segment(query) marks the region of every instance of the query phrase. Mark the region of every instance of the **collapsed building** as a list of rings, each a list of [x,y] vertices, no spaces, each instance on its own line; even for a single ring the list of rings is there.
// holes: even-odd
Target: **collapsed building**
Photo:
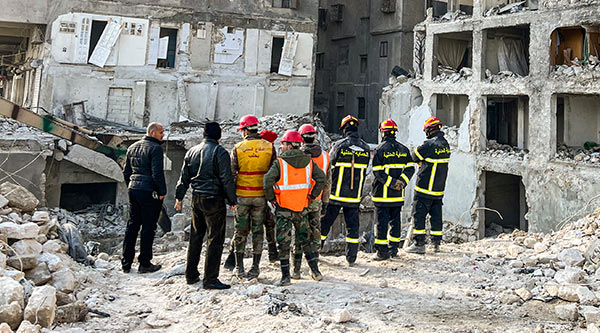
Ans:
[[[145,126],[155,121],[170,127],[173,122],[197,124],[209,119],[221,120],[236,119],[245,114],[254,114],[261,117],[283,112],[298,116],[312,112],[313,76],[313,51],[316,40],[318,7],[314,1],[283,0],[265,0],[249,2],[197,1],[96,1],[28,1],[5,1],[0,16],[0,96],[44,116],[52,116],[116,139],[125,148],[143,136]],[[118,164],[100,154],[13,122],[4,122],[0,139],[1,153],[0,179],[26,186],[44,205],[77,211],[93,204],[126,202],[127,198]],[[186,148],[184,141],[166,136],[165,152],[167,181],[173,192]],[[174,198],[165,204],[172,208]],[[195,127],[197,138],[203,134]]]
[[[590,202],[597,199],[600,192],[600,148],[600,127],[598,47],[598,33],[600,1],[495,1],[487,0],[473,1],[471,15],[464,10],[465,1],[444,1],[447,7],[431,2],[426,21],[415,27],[414,69],[418,79],[394,78],[393,85],[386,87],[380,102],[380,119],[391,117],[399,122],[399,140],[415,148],[425,137],[422,131],[423,121],[432,114],[440,118],[452,149],[444,206],[447,239],[463,241],[472,240],[516,229],[535,232],[547,232],[556,229],[558,223],[589,208]]]

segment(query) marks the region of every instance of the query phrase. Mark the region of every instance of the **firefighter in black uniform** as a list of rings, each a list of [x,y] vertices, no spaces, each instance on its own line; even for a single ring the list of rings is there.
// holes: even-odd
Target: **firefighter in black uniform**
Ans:
[[[362,192],[370,158],[370,147],[359,136],[358,132],[359,120],[349,114],[342,121],[340,127],[345,137],[334,144],[330,153],[331,163],[333,170],[330,200],[321,222],[321,246],[322,246],[342,206],[347,229],[346,240],[346,259],[351,267],[356,260],[359,244],[359,208],[362,197]]]
[[[405,251],[410,253],[425,254],[425,239],[426,235],[425,224],[427,214],[430,215],[431,228],[430,233],[434,247],[434,252],[439,252],[439,247],[442,237],[442,202],[448,170],[448,166],[450,157],[450,147],[441,130],[442,124],[438,118],[434,117],[430,117],[425,121],[424,128],[427,138],[422,145],[414,149],[412,156],[413,160],[420,165],[417,177],[417,182],[415,188],[415,195],[412,214],[414,226],[413,233],[413,244]]]
[[[376,209],[377,221],[375,235],[375,246],[377,253],[374,260],[384,260],[397,256],[401,233],[400,215],[404,202],[405,188],[415,171],[415,165],[412,160],[410,150],[402,144],[396,141],[397,125],[392,119],[387,119],[380,124],[380,130],[382,137],[382,141],[374,151],[373,168],[375,179],[372,190],[372,199]]]

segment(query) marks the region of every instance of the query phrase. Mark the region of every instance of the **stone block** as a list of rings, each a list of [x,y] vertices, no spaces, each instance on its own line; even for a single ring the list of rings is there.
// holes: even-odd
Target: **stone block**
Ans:
[[[578,268],[567,268],[556,272],[554,278],[558,284],[562,284],[569,283],[578,284],[583,280],[585,276],[585,272]]]
[[[585,318],[587,324],[598,323],[600,320],[600,312],[597,307],[591,306],[581,306],[580,311],[580,315]]]
[[[37,325],[35,325],[30,322],[26,320],[20,324],[20,325],[16,332],[17,333],[40,333],[41,331],[41,326],[36,324]]]
[[[35,211],[31,219],[31,221],[38,223],[42,223],[47,222],[50,220],[49,212],[45,211]]]
[[[557,296],[562,299],[568,301],[573,302],[577,302],[579,301],[578,288],[580,286],[574,285],[562,285],[558,287],[558,292]]]
[[[21,209],[21,210],[26,212],[33,211],[39,203],[38,199],[30,192],[22,186],[6,182],[0,185],[0,192],[5,198],[9,200],[9,206]]]
[[[50,272],[55,272],[60,270],[64,268],[65,266],[63,262],[60,257],[54,254],[43,252],[37,259],[38,264],[40,263],[44,263],[47,265]]]
[[[8,324],[11,328],[16,330],[19,326],[23,318],[23,310],[20,304],[16,301],[6,305],[0,305],[0,322]]]
[[[0,277],[0,305],[7,305],[13,302],[17,302],[22,308],[24,305],[24,291],[23,286],[13,279],[9,277]]]
[[[37,322],[43,327],[48,328],[53,324],[56,310],[56,290],[54,287],[46,285],[41,287],[36,287],[33,292],[25,309],[24,314],[24,319],[33,322]]]
[[[37,256],[42,252],[42,245],[33,239],[22,239],[12,244],[12,248],[18,256],[30,256],[32,255]]]
[[[59,291],[66,293],[71,293],[78,287],[78,282],[75,277],[71,270],[65,268],[56,272],[52,273],[52,279],[50,283]]]
[[[39,227],[37,224],[30,222],[22,224],[18,224],[13,222],[4,222],[0,224],[0,234],[6,235],[7,238],[20,240],[25,239],[34,239],[39,233]]]
[[[47,264],[42,262],[32,269],[25,272],[25,277],[29,280],[36,286],[40,286],[50,281],[52,277],[51,273],[48,268]]]
[[[61,306],[58,307],[56,311],[56,317],[55,319],[57,323],[69,323],[80,322],[85,320],[88,313],[88,308],[84,301],[77,301],[76,302]]]
[[[52,239],[54,240],[50,240],[43,244],[43,252],[50,253],[65,253],[64,249],[63,242],[59,241],[60,240]]]
[[[559,261],[563,262],[566,266],[580,266],[584,264],[585,259],[582,253],[576,249],[570,248],[571,249],[566,249],[560,252],[557,257]]]
[[[559,318],[564,320],[571,321],[575,321],[577,320],[579,316],[577,304],[571,303],[572,304],[560,305],[555,306],[555,310]]]

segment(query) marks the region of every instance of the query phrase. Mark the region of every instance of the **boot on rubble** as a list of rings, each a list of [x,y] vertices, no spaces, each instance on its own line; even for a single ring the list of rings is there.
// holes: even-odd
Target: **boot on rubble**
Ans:
[[[319,270],[318,265],[318,256],[313,253],[306,253],[305,255],[309,266],[311,271],[311,277],[316,281],[321,281],[323,278],[323,276]]]
[[[434,239],[432,243],[433,243],[434,251],[435,253],[439,253],[440,251],[440,245],[441,241],[438,239]]]
[[[287,286],[291,284],[290,274],[289,267],[290,266],[289,259],[281,259],[280,262],[282,276],[280,281],[276,283],[276,286]]]
[[[277,262],[278,258],[278,253],[276,244],[268,244],[268,258],[270,263],[274,263]]]
[[[233,251],[230,251],[228,256],[225,261],[224,266],[224,268],[230,271],[232,271],[235,267],[236,263],[235,259],[235,255]]]
[[[235,258],[237,271],[235,274],[236,276],[240,278],[245,277],[245,274],[243,262],[244,253],[235,253]]]
[[[405,252],[409,253],[420,254],[425,254],[425,246],[424,242],[418,241],[414,241],[409,247],[405,249]]]
[[[253,254],[253,263],[252,267],[247,274],[247,278],[250,279],[256,278],[258,277],[260,272],[259,267],[261,256],[261,254]]]
[[[294,279],[301,279],[301,269],[302,257],[302,253],[298,253],[300,254],[294,254],[293,267],[293,271],[291,275],[291,278]]]
[[[390,255],[386,244],[386,246],[381,245],[377,245],[376,252],[376,254],[373,259],[377,261],[381,261],[386,260],[390,258]]]

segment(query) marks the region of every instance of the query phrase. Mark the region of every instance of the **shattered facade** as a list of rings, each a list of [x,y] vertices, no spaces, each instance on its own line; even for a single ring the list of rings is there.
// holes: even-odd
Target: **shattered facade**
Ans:
[[[444,204],[445,236],[447,240],[468,241],[517,229],[541,232],[555,230],[561,221],[590,209],[600,193],[600,147],[600,108],[597,102],[600,95],[597,50],[600,1],[473,1],[473,15],[448,15],[443,21],[434,17],[435,8],[429,9],[427,20],[415,28],[414,69],[418,74],[417,80],[393,80],[393,85],[386,87],[380,102],[382,111],[379,118],[391,117],[399,122],[399,140],[415,148],[425,137],[421,129],[423,121],[432,114],[438,116],[445,125],[444,131],[452,147],[452,154]]]
[[[377,142],[378,119],[379,109],[378,101],[383,87],[387,85],[389,76],[396,66],[409,72],[412,67],[413,26],[424,19],[424,6],[422,1],[406,0],[377,0],[369,1],[321,0],[319,6],[319,39],[317,47],[314,104],[314,111],[320,115],[330,132],[338,132],[341,119],[349,114],[356,116],[361,122],[360,131],[363,138],[369,142]]]

